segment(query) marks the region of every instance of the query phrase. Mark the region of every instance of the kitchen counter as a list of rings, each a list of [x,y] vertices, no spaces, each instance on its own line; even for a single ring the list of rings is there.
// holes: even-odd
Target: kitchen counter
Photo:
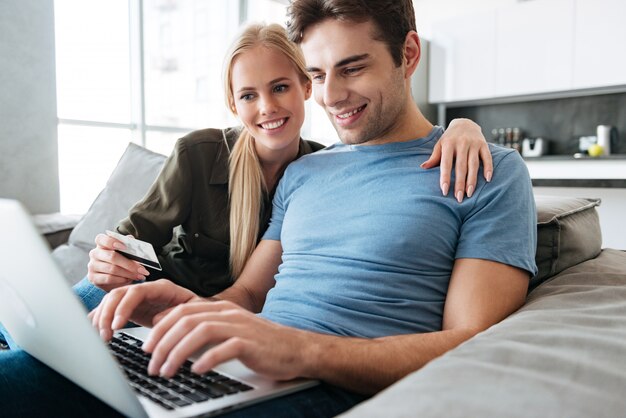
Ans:
[[[579,156],[571,155],[546,155],[538,157],[522,157],[526,161],[596,161],[619,160],[626,160],[626,154],[613,154],[606,156],[593,157],[586,155]]]
[[[528,168],[534,187],[566,187],[619,188],[626,188],[626,155],[619,154],[609,156],[576,158],[568,155],[559,155],[525,158],[524,160]]]

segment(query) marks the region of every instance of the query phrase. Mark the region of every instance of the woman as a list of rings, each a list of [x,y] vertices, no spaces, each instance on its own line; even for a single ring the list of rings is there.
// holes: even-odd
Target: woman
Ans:
[[[300,139],[300,129],[304,119],[304,102],[311,95],[311,84],[301,52],[287,40],[282,27],[275,25],[252,25],[245,30],[233,45],[225,60],[225,87],[228,108],[242,121],[243,128],[211,129],[196,131],[180,139],[158,178],[145,197],[131,209],[128,217],[119,224],[117,231],[153,243],[164,271],[149,270],[115,252],[124,246],[119,241],[102,234],[96,237],[97,247],[91,252],[87,278],[74,288],[90,311],[97,305],[106,291],[137,281],[165,277],[203,296],[210,296],[227,288],[239,274],[269,222],[275,186],[289,163],[301,156],[321,149],[323,145]],[[453,154],[457,156],[456,170],[460,175],[455,184],[455,196],[470,188],[475,181],[479,155],[483,161],[486,173],[491,171],[491,158],[479,127],[469,120],[454,121],[440,141],[441,145],[424,167],[434,167],[442,153],[442,192],[447,195]],[[245,58],[248,51],[260,44],[280,65],[268,60],[268,66],[256,65],[257,85],[248,91],[239,87],[252,87],[242,82],[252,74],[243,74],[236,62]],[[290,74],[285,80],[266,85],[262,75],[280,74],[280,70]],[[470,162],[469,173],[474,173],[465,185],[466,160]],[[274,111],[279,117],[271,116]]]

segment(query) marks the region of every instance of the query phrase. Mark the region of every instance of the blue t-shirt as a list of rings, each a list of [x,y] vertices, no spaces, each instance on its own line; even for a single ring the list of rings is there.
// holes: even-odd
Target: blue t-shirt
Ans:
[[[444,304],[455,258],[475,258],[491,260],[521,268],[535,275],[536,216],[531,184],[527,169],[518,153],[512,150],[490,145],[495,169],[492,182],[485,182],[481,171],[474,195],[459,204],[452,195],[443,196],[439,186],[439,169],[423,169],[419,167],[430,155],[443,130],[436,126],[427,137],[410,141],[377,145],[354,145],[336,144],[316,153],[302,157],[287,168],[274,197],[272,219],[263,239],[280,241],[283,249],[282,261],[274,288],[268,293],[261,316],[282,324],[322,333],[369,338],[441,330]]]

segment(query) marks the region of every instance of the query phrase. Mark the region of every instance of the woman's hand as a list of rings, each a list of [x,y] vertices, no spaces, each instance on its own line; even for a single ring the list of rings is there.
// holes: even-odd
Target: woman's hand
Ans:
[[[447,196],[450,186],[451,173],[454,160],[455,177],[454,196],[460,203],[466,193],[469,198],[475,192],[480,163],[482,159],[484,177],[489,183],[493,173],[493,166],[491,154],[486,141],[479,125],[468,119],[454,119],[450,124],[436,145],[430,158],[420,166],[424,168],[433,168],[440,162],[440,186],[443,194]]]
[[[98,329],[103,339],[107,341],[112,337],[114,331],[123,328],[128,321],[144,326],[149,327],[156,323],[174,307],[187,302],[204,300],[191,291],[175,284],[165,278],[156,281],[121,287],[114,289],[105,296],[99,306],[90,313],[89,317],[92,321],[93,326]]]
[[[145,280],[149,273],[147,269],[137,262],[131,260],[116,252],[115,250],[125,250],[124,244],[114,238],[104,234],[98,234],[95,240],[97,246],[89,254],[90,260],[88,264],[88,280],[96,286],[108,292],[113,289],[130,284],[135,281]]]

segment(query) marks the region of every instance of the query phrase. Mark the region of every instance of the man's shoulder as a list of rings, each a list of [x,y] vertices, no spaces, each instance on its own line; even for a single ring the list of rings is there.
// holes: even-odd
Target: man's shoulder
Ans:
[[[488,144],[492,157],[494,172],[498,171],[516,169],[514,168],[523,169],[527,169],[524,161],[519,152],[513,149],[493,144]]]

